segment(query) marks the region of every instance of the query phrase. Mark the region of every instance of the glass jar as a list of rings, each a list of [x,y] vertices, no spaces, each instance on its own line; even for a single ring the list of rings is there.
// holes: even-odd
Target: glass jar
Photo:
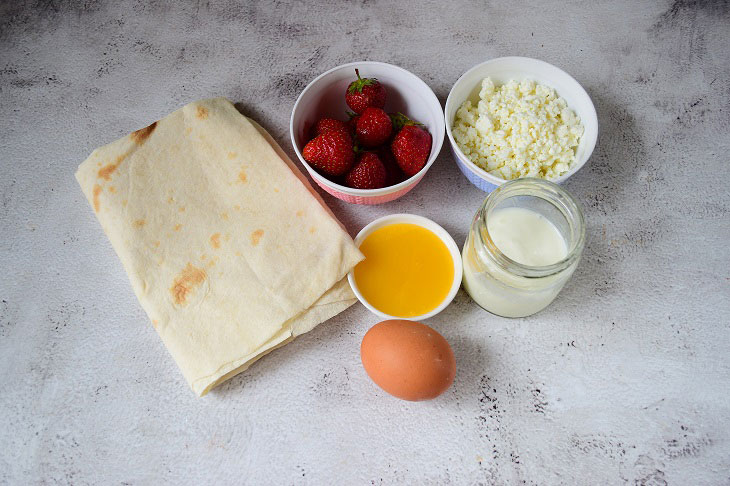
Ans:
[[[582,254],[585,240],[585,223],[581,209],[573,198],[557,184],[542,179],[524,178],[505,183],[489,194],[476,214],[463,249],[463,286],[475,302],[489,312],[505,317],[524,317],[540,311],[553,301],[575,270]],[[565,242],[566,256],[553,264],[543,266],[524,265],[508,257],[496,246],[488,229],[489,218],[495,211],[509,208],[521,208],[538,213],[554,226]],[[528,231],[520,236],[527,238],[536,237]]]

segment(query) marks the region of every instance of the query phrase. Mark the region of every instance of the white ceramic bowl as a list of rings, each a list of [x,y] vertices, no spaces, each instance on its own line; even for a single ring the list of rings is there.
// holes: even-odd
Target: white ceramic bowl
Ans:
[[[462,75],[453,86],[447,99],[444,112],[446,131],[454,157],[461,171],[472,183],[483,191],[490,192],[506,181],[483,170],[462,153],[453,137],[452,128],[456,112],[467,98],[474,103],[478,102],[482,79],[489,76],[496,85],[506,84],[512,79],[518,81],[527,78],[554,89],[566,100],[570,108],[579,116],[584,127],[584,131],[576,151],[576,159],[571,169],[566,173],[551,182],[562,183],[579,170],[591,156],[596,143],[598,132],[598,123],[595,108],[588,94],[576,80],[560,69],[543,61],[522,57],[504,57],[490,60],[475,66]]]
[[[405,194],[417,185],[436,159],[442,146],[444,137],[444,119],[440,103],[431,89],[419,78],[403,68],[382,62],[363,61],[346,64],[333,68],[317,77],[302,91],[293,108],[290,123],[290,133],[293,147],[298,157],[314,181],[327,192],[340,199],[357,204],[378,204],[393,200]],[[346,111],[351,111],[345,101],[345,93],[348,86],[356,77],[355,68],[359,69],[360,77],[376,77],[387,89],[387,98],[384,110],[388,112],[402,112],[412,119],[424,124],[432,136],[432,144],[431,153],[424,168],[412,177],[398,184],[380,189],[354,189],[330,181],[311,167],[304,159],[301,152],[304,146],[308,141],[311,128],[321,117],[332,117],[346,121]]]
[[[448,232],[432,220],[421,216],[410,214],[393,214],[376,219],[364,227],[355,238],[355,244],[359,247],[363,240],[375,230],[388,225],[400,223],[408,223],[420,226],[429,230],[440,238],[447,247],[451,255],[454,266],[454,278],[449,292],[440,305],[428,313],[412,317],[402,317],[389,315],[378,310],[367,301],[359,291],[354,275],[354,269],[348,273],[348,281],[354,293],[360,302],[373,313],[384,319],[400,319],[418,321],[434,316],[447,307],[454,298],[461,284],[463,270],[460,250]]]

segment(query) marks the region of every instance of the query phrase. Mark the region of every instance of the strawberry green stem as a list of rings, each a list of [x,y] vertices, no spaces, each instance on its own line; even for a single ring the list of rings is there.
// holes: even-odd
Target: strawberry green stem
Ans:
[[[394,114],[389,114],[393,125],[394,130],[400,130],[403,126],[410,125],[423,126],[423,124],[411,119],[407,116],[400,112]]]
[[[364,86],[365,86],[374,84],[377,80],[377,78],[361,78],[359,74],[359,69],[356,68],[355,71],[357,76],[357,80],[353,81],[350,85],[348,89],[348,93],[353,93],[356,91],[361,93]]]

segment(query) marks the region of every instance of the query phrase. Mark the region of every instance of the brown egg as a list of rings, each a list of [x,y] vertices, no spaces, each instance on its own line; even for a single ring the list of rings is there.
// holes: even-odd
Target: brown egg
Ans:
[[[430,327],[420,323],[406,320],[386,320],[375,325],[364,336],[361,346],[361,357],[364,368],[372,380],[385,391],[398,398],[413,401],[433,399],[442,393],[452,384],[455,374],[455,361],[451,347],[441,335]]]

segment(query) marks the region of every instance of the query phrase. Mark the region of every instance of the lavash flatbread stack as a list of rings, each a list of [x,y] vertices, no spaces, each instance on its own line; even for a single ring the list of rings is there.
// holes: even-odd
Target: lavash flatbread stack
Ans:
[[[229,101],[220,98],[191,103],[153,124],[94,151],[79,167],[76,177],[130,278],[135,294],[194,392],[201,396],[220,383],[242,371],[260,357],[352,305],[356,301],[344,277],[363,257],[348,235],[278,145],[263,129],[239,113]]]

